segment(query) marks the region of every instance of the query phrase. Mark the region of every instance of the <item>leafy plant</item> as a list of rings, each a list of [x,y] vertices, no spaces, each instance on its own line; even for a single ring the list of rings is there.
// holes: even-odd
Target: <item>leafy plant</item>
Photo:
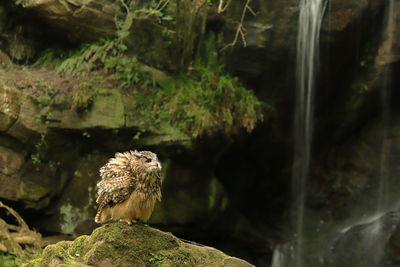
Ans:
[[[142,70],[141,66],[136,57],[132,56],[132,57],[119,56],[121,57],[111,57],[106,60],[104,66],[108,72],[113,74],[113,78],[119,82],[122,88],[126,88],[133,85],[145,82],[149,79],[148,75]]]
[[[79,49],[67,52],[59,50],[46,50],[38,60],[34,64],[34,66],[43,66],[54,69],[62,73],[66,73],[75,75],[79,75],[103,67],[107,57],[118,55],[118,51],[124,48],[114,40],[101,39],[94,43],[85,43],[81,45]]]
[[[164,260],[164,258],[163,257],[158,255],[154,253],[151,253],[151,257],[152,256],[148,261],[154,265],[157,266],[161,266]]]
[[[99,94],[100,90],[99,85],[100,84],[104,82],[104,78],[101,76],[97,76],[93,77],[88,80],[83,81],[76,87],[74,89],[72,93],[72,98],[71,109],[81,110],[85,110],[86,109],[91,105],[93,101],[95,96]]]
[[[40,140],[33,146],[35,147],[34,151],[30,156],[31,160],[33,164],[39,164],[42,162],[41,155],[41,154],[45,148],[46,145],[45,140],[46,134],[44,133],[42,133],[40,137]]]
[[[5,267],[17,267],[21,265],[21,260],[14,255],[12,254],[6,254],[0,253],[0,266]]]
[[[175,32],[164,26],[161,35],[173,36],[179,43],[177,47],[179,56],[176,61],[178,72],[160,81],[155,82],[146,67],[141,64],[136,56],[128,56],[125,40],[129,35],[132,24],[135,19],[154,17],[167,21],[172,19],[162,12],[170,4],[170,0],[151,1],[146,6],[138,6],[139,1],[120,0],[119,2],[123,7],[116,16],[117,36],[114,40],[103,40],[90,44],[83,44],[79,49],[69,52],[53,51],[49,50],[37,61],[37,65],[51,66],[60,72],[75,75],[81,75],[97,70],[105,72],[117,82],[118,86],[132,93],[135,97],[133,105],[135,111],[142,121],[153,126],[159,126],[164,123],[174,126],[194,138],[219,133],[229,134],[236,133],[242,128],[250,132],[255,126],[257,122],[263,120],[263,105],[252,92],[244,88],[237,79],[228,74],[218,60],[215,47],[210,46],[209,43],[216,43],[215,39],[210,38],[197,47],[196,54],[194,42],[200,32],[203,39],[205,24],[197,20],[206,17],[207,1],[199,1],[195,6],[192,2],[178,1],[172,5],[176,11],[175,18],[171,25],[175,25]],[[82,83],[73,93],[72,108],[87,109],[97,92],[99,81]],[[231,2],[227,1],[224,5],[225,9]],[[140,133],[133,138],[140,139]]]
[[[235,78],[224,72],[222,66],[214,66],[196,65],[191,74],[182,74],[176,77],[171,77],[159,87],[148,87],[142,90],[135,91],[136,100],[134,104],[137,111],[146,121],[151,121],[154,123],[166,122],[175,126],[195,138],[199,137],[205,134],[214,134],[218,132],[222,132],[226,134],[231,134],[237,132],[240,128],[244,128],[248,131],[253,130],[257,122],[263,119],[263,105],[251,91],[245,89]]]

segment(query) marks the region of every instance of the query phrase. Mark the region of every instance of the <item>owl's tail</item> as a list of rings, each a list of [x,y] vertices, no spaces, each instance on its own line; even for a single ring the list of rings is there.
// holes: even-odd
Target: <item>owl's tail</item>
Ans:
[[[102,222],[101,217],[102,213],[102,209],[99,209],[97,212],[97,213],[94,220],[96,223],[101,223]]]

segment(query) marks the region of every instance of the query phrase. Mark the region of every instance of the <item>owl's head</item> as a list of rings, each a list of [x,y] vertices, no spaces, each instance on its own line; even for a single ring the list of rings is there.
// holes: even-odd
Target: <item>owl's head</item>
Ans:
[[[134,150],[136,151],[130,151],[131,155],[130,165],[132,170],[135,171],[156,172],[160,172],[162,167],[160,162],[158,159],[156,154],[152,152],[148,151],[140,151]]]

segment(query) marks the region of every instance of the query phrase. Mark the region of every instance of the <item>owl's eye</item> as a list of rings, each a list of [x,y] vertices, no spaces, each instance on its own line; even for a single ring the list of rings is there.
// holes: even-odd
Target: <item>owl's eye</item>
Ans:
[[[147,158],[145,160],[146,164],[147,163],[151,162],[151,159]]]

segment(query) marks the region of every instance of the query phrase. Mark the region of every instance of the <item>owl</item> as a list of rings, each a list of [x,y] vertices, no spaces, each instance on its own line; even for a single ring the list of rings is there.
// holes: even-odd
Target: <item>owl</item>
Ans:
[[[101,181],[97,184],[98,190],[98,196],[96,200],[99,206],[95,219],[96,224],[112,220],[117,220],[131,224],[138,221],[146,222],[151,215],[156,201],[161,201],[161,165],[156,154],[149,151],[139,151],[135,150],[121,153],[116,153],[114,158],[111,158],[100,170]]]

